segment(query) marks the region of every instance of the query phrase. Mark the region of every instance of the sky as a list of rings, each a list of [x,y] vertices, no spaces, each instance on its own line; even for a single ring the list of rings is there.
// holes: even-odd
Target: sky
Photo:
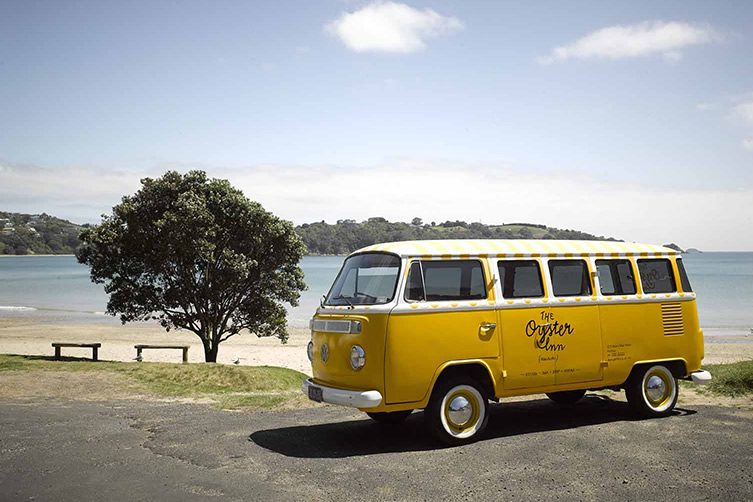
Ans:
[[[138,191],[141,178],[158,176],[168,170],[204,169],[213,177],[226,178],[267,209],[295,223],[380,216],[395,221],[430,221],[531,222],[639,242],[668,243],[705,250],[753,250],[753,1],[588,2],[422,1],[153,1],[144,2],[0,0],[0,210],[51,214],[79,222],[94,223],[125,195]]]

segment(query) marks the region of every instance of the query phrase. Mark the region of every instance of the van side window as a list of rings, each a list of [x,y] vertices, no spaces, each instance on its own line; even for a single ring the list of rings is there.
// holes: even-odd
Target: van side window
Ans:
[[[456,260],[436,261],[415,262],[411,265],[406,292],[406,300],[413,301],[423,301],[477,300],[486,298],[485,280],[481,263],[476,260]]]
[[[591,294],[591,287],[589,273],[586,262],[582,260],[551,260],[549,263],[549,268],[552,280],[553,291],[555,296],[587,296]]]
[[[670,262],[668,259],[643,259],[638,261],[638,266],[644,293],[667,293],[676,291],[675,281]]]
[[[636,294],[636,286],[630,261],[622,259],[620,260],[596,260],[596,266],[600,284],[600,290],[603,295]]]
[[[411,265],[408,276],[405,297],[406,301],[421,301],[425,300],[423,279],[421,271],[421,262],[413,262]]]
[[[682,259],[678,257],[676,261],[678,267],[680,278],[682,288],[684,292],[692,292],[692,290]]]
[[[516,260],[514,261],[498,261],[498,267],[502,292],[504,298],[520,298],[543,297],[543,289],[541,273],[538,262],[534,260]]]

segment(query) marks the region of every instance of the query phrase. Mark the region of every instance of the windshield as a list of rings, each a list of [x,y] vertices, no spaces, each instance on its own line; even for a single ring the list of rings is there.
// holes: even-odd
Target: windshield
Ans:
[[[325,305],[340,306],[371,305],[388,303],[394,298],[400,266],[400,258],[394,255],[371,253],[354,256],[347,258],[325,301]]]

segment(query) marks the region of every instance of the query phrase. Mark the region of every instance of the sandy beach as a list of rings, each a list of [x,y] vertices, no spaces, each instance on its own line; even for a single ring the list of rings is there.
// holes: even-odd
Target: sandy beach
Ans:
[[[197,335],[182,331],[166,333],[160,326],[153,324],[106,325],[92,324],[42,323],[28,318],[7,316],[0,318],[0,353],[30,355],[53,355],[52,342],[102,342],[99,358],[104,360],[131,361],[136,358],[134,344],[189,344],[189,362],[204,362],[203,349]],[[241,365],[269,365],[286,367],[310,374],[310,366],[306,356],[306,345],[309,340],[309,330],[304,328],[289,328],[290,337],[286,345],[274,338],[261,338],[245,333],[238,335],[223,343],[219,349],[218,362],[229,364],[239,357]],[[753,335],[733,336],[712,336],[706,338],[704,364],[726,363],[753,359]],[[180,362],[181,354],[179,350],[145,350],[143,356],[145,361]],[[90,357],[90,349],[64,349],[63,355]]]
[[[30,355],[53,355],[52,342],[64,342],[83,343],[98,342],[102,344],[99,355],[101,360],[134,361],[136,354],[134,344],[187,344],[191,346],[189,350],[189,362],[204,362],[203,348],[198,337],[192,333],[183,331],[173,331],[166,333],[163,328],[155,324],[106,325],[94,324],[52,324],[36,322],[30,319],[10,317],[0,317],[0,353]],[[310,366],[306,356],[306,345],[310,338],[308,328],[289,328],[290,338],[285,345],[275,338],[260,338],[243,332],[220,345],[218,357],[219,363],[231,363],[238,357],[241,365],[269,365],[286,367],[310,374]],[[143,357],[144,361],[181,362],[180,350],[144,350]],[[92,349],[63,348],[63,355],[90,357]]]

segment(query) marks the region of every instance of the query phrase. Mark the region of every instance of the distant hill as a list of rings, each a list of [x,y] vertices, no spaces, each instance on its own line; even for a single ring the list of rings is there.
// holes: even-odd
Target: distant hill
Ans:
[[[428,239],[548,239],[579,240],[616,240],[575,230],[551,228],[541,224],[515,223],[492,225],[454,221],[424,223],[420,218],[414,218],[411,223],[401,222],[392,222],[380,217],[373,217],[364,221],[340,220],[334,224],[329,224],[324,221],[299,225],[295,229],[306,245],[310,254],[327,255],[344,255],[362,247],[381,242]],[[79,232],[89,225],[80,225],[45,214],[35,215],[0,212],[0,254],[72,254],[80,243],[78,239]]]
[[[0,254],[20,255],[35,254],[72,254],[79,244],[78,235],[83,227],[65,220],[48,215],[44,213],[37,215],[4,212],[0,212]]]
[[[365,246],[381,242],[427,239],[552,239],[575,240],[616,240],[579,231],[558,229],[539,224],[517,223],[490,225],[460,221],[448,221],[441,223],[424,223],[420,218],[414,218],[411,223],[391,222],[381,217],[374,217],[362,222],[351,220],[339,220],[335,225],[324,222],[298,225],[296,230],[303,240],[311,254],[334,255],[343,255]]]

